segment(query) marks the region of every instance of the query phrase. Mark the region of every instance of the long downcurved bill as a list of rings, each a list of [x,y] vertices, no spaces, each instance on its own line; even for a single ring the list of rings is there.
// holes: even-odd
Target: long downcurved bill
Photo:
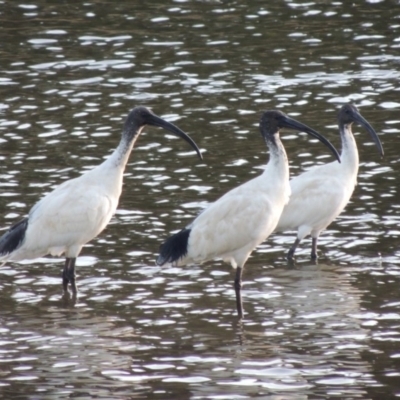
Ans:
[[[163,128],[171,132],[177,136],[185,140],[186,141],[193,147],[200,159],[204,159],[197,145],[192,138],[191,138],[184,132],[172,123],[168,122],[157,116],[153,115],[151,115],[150,120],[146,122],[148,123],[146,124],[151,125]]]
[[[339,163],[341,162],[339,153],[338,152],[334,146],[323,136],[311,128],[304,124],[294,119],[293,119],[286,116],[285,117],[282,122],[281,120],[282,126],[300,131],[304,132],[316,138],[326,146],[328,147],[335,157]]]
[[[364,117],[360,116],[362,115],[357,112],[354,112],[352,116],[353,116],[355,122],[356,122],[362,126],[367,130],[374,142],[381,156],[382,158],[384,154],[384,151],[380,140],[376,132],[373,128]]]

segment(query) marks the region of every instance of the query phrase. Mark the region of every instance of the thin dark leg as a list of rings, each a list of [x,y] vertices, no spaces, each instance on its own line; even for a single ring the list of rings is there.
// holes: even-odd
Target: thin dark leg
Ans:
[[[77,288],[75,280],[75,266],[76,258],[71,258],[70,260],[69,271],[68,271],[70,283],[71,283],[71,288],[74,295],[78,294],[77,293]]]
[[[317,251],[317,245],[318,237],[314,238],[312,238],[312,245],[311,258],[312,260],[316,260],[318,258]]]
[[[287,259],[289,260],[293,259],[293,257],[297,247],[299,244],[301,240],[297,238],[296,239],[293,245],[290,249],[287,254]]]
[[[62,275],[63,286],[64,292],[68,293],[68,284],[70,283],[73,294],[77,295],[77,289],[75,281],[75,266],[76,258],[66,258],[66,259]]]
[[[64,292],[68,292],[69,274],[69,270],[70,258],[66,258],[62,275],[62,279],[63,287]]]
[[[234,285],[235,289],[236,299],[237,311],[239,319],[243,319],[243,307],[241,294],[242,280],[241,281],[242,276],[243,268],[239,267],[237,267]]]

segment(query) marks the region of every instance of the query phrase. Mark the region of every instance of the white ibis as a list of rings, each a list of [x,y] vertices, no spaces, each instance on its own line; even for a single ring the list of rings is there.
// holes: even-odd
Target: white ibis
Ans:
[[[241,280],[243,268],[247,259],[255,247],[264,241],[274,230],[282,211],[290,196],[289,177],[289,168],[286,153],[279,136],[280,127],[303,131],[317,138],[329,148],[338,160],[340,159],[338,152],[323,136],[307,126],[291,118],[279,111],[266,111],[262,116],[259,127],[262,135],[270,151],[270,158],[264,172],[259,176],[229,191],[200,214],[193,222],[177,233],[168,238],[160,247],[160,253],[157,260],[157,265],[171,264],[177,266],[204,262],[218,257],[229,263],[236,269],[234,288],[235,288],[237,310],[239,318],[243,318],[243,309],[241,295]]]
[[[312,241],[311,258],[315,260],[317,256],[317,242],[319,236],[342,211],[349,201],[357,182],[357,177],[359,162],[357,147],[351,128],[353,123],[357,123],[363,126],[371,136],[377,147],[381,156],[383,156],[383,150],[380,140],[372,126],[364,119],[354,105],[346,104],[341,109],[338,115],[339,130],[342,144],[341,163],[333,162],[313,168],[290,180],[291,194],[289,202],[285,207],[275,231],[280,232],[292,230],[297,230],[297,238],[287,254],[287,259],[292,259],[296,249],[303,238],[311,233]]]
[[[161,127],[186,140],[196,151],[200,158],[202,158],[200,151],[194,141],[179,128],[157,116],[143,106],[132,109],[125,122],[120,143],[111,155],[104,162],[93,169],[77,178],[69,180],[63,183],[33,206],[28,216],[14,225],[0,237],[0,261],[20,261],[26,259],[34,259],[48,254],[58,256],[65,254],[66,259],[62,275],[64,292],[68,292],[68,284],[71,284],[72,291],[76,296],[77,290],[75,280],[75,262],[84,245],[99,234],[106,227],[116,210],[122,189],[123,177],[124,170],[135,142],[146,125]]]

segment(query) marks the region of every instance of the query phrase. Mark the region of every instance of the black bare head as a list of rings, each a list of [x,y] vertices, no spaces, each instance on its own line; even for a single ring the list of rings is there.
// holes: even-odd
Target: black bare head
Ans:
[[[152,126],[160,127],[165,129],[188,142],[195,150],[199,157],[202,159],[202,155],[198,147],[194,141],[183,131],[173,124],[155,115],[152,111],[147,108],[143,106],[138,106],[133,109],[129,114],[125,122],[124,126],[123,135],[135,136],[139,133],[143,127],[147,125]]]
[[[316,138],[328,147],[331,151],[337,160],[340,162],[340,158],[339,154],[334,146],[323,136],[311,128],[294,119],[291,118],[282,112],[277,110],[271,110],[263,113],[260,123],[260,130],[262,135],[267,142],[274,142],[275,135],[278,135],[281,128],[286,128],[300,131],[305,132],[310,135]]]
[[[345,104],[340,110],[338,116],[338,121],[340,132],[344,132],[344,127],[349,127],[349,129],[354,122],[362,126],[367,130],[379,151],[382,158],[384,154],[382,145],[378,136],[376,132],[366,119],[362,116],[356,106],[351,104]]]

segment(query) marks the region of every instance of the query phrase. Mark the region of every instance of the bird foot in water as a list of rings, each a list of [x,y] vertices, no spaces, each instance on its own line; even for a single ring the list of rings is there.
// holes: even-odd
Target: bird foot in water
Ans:
[[[74,295],[76,295],[78,291],[77,288],[75,278],[75,274],[72,275],[74,276],[71,276],[67,273],[63,272],[62,281],[64,293],[68,293],[68,285],[71,284],[71,290]]]
[[[286,259],[289,261],[294,261],[294,252],[289,251],[286,256]]]

